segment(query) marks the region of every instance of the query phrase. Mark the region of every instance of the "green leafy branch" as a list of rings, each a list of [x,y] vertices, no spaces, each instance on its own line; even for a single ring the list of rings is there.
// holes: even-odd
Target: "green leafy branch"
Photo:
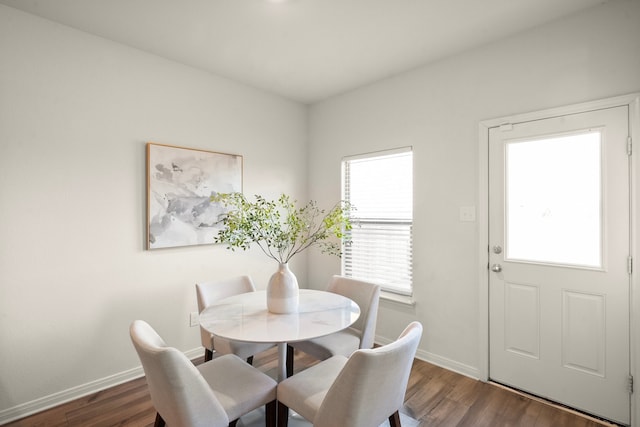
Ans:
[[[289,196],[283,194],[276,200],[266,200],[263,196],[255,195],[255,202],[248,201],[242,193],[220,193],[211,197],[211,202],[218,203],[230,210],[221,216],[220,222],[224,225],[213,242],[227,244],[228,249],[234,250],[238,247],[246,251],[254,242],[268,256],[281,263],[286,263],[294,256],[312,246],[317,246],[324,253],[341,257],[341,244],[336,242],[332,238],[343,239],[346,233],[352,229],[350,213],[354,208],[347,202],[339,202],[328,212],[318,207],[316,201],[310,201],[300,208],[296,207],[296,202],[291,200]]]

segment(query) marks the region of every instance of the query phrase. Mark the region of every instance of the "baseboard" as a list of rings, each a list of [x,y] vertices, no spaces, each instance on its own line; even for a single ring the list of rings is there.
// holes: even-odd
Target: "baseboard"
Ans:
[[[479,369],[441,356],[429,352],[418,350],[416,354],[416,358],[430,363],[465,376],[478,380],[480,377],[480,373]]]
[[[142,377],[144,373],[141,366],[115,374],[58,392],[0,411],[0,426],[8,423],[60,405],[132,380]],[[202,347],[184,352],[190,360],[203,356],[204,349]]]
[[[457,373],[471,378],[476,380],[480,378],[480,370],[477,368],[425,351],[418,349],[416,353],[416,358],[432,364]],[[375,343],[379,345],[385,345],[390,343],[393,341],[377,336],[375,338]]]

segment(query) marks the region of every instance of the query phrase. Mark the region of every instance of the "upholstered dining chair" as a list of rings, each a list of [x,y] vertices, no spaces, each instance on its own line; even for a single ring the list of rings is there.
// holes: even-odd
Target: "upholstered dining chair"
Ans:
[[[308,368],[280,382],[277,389],[278,405],[278,427],[286,427],[288,423],[288,413],[290,408],[312,423],[314,427],[333,427],[337,426],[366,427],[378,426],[388,419],[391,427],[400,427],[399,409],[403,406],[405,394],[413,361],[422,333],[422,325],[418,322],[413,322],[406,327],[397,340],[390,344],[372,349],[361,349],[356,351],[348,358],[342,355],[334,356]]]
[[[198,307],[200,313],[206,308],[216,302],[224,298],[235,295],[250,292],[254,292],[256,290],[252,280],[249,276],[244,275],[227,279],[198,283],[196,283],[196,292]],[[219,354],[234,354],[252,364],[254,355],[275,346],[275,343],[257,343],[241,342],[229,340],[219,337],[215,337],[200,326],[202,344],[205,349],[205,362],[212,359],[214,351]]]
[[[141,320],[135,320],[130,327],[130,336],[143,366],[153,405],[157,411],[155,427],[165,426],[165,422],[172,427],[214,427],[235,426],[238,419],[243,415],[266,404],[266,427],[275,427],[276,405],[276,382],[235,355],[225,355],[196,366],[180,351],[167,345],[149,324]]]
[[[358,349],[368,349],[373,347],[375,334],[380,292],[380,286],[369,282],[349,278],[342,276],[336,275],[331,278],[326,291],[337,293],[351,299],[357,303],[361,311],[360,316],[352,326],[346,329],[330,335],[305,341],[290,343],[287,347],[286,372],[288,377],[293,375],[294,349],[300,350],[320,360],[324,360],[336,355],[348,356]]]

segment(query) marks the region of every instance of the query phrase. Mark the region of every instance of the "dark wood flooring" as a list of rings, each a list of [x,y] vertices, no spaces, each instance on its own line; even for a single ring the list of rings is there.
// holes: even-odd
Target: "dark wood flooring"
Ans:
[[[612,426],[607,423],[598,421],[520,394],[491,383],[483,383],[416,359],[413,367],[406,395],[404,412],[421,421],[421,426],[467,427],[499,427],[503,426],[534,427],[583,427]],[[86,396],[71,402],[8,424],[7,427],[64,426],[100,427],[115,426],[147,427],[153,426],[155,411],[150,400],[145,379],[141,378],[112,388]],[[277,359],[273,349],[255,357],[254,365],[275,378]],[[296,371],[316,363],[309,356],[296,353],[295,366]]]

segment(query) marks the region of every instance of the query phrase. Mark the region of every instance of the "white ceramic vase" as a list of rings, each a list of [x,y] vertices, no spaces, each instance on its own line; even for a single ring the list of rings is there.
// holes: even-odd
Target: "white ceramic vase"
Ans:
[[[294,313],[298,311],[299,299],[299,290],[297,278],[289,268],[287,263],[280,263],[278,269],[278,271],[271,276],[267,286],[267,307],[269,312],[280,314]]]

